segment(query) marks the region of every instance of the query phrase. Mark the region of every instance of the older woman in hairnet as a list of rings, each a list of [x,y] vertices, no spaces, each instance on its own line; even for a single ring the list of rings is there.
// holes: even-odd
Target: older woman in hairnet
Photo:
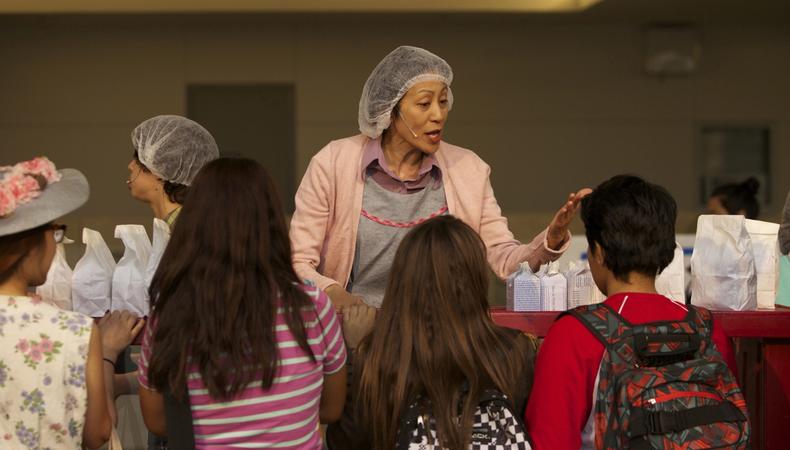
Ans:
[[[526,260],[533,268],[559,257],[570,242],[569,225],[586,190],[571,194],[556,214],[548,227],[528,244],[522,244],[514,238],[495,198],[489,179],[490,167],[473,152],[445,142],[442,137],[453,102],[451,87],[453,71],[443,59],[421,48],[402,46],[389,53],[375,68],[365,83],[359,105],[359,135],[331,142],[313,157],[296,194],[296,207],[290,230],[295,268],[300,277],[313,281],[331,297],[336,309],[363,302],[374,307],[380,307],[390,267],[400,241],[411,228],[436,215],[451,214],[461,219],[479,233],[487,248],[487,259],[493,271],[503,280]]]
[[[155,217],[166,221],[172,228],[189,186],[197,173],[205,164],[219,157],[219,151],[213,136],[198,123],[184,117],[173,115],[161,115],[145,120],[132,131],[132,142],[135,150],[133,159],[128,166],[130,174],[126,182],[133,197],[148,204],[152,209]]]

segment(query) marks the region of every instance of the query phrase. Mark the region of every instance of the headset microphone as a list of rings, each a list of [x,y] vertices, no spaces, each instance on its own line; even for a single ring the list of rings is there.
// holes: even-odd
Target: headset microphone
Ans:
[[[398,111],[398,115],[400,119],[411,133],[415,139],[416,138],[418,137],[418,134],[414,132],[407,122],[403,119],[402,115]]]

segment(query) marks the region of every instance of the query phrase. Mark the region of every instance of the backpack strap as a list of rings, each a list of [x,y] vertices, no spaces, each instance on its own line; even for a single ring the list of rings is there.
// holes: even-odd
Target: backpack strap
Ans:
[[[700,336],[704,339],[712,337],[713,327],[713,320],[711,312],[705,308],[692,305],[686,305],[689,310],[689,314],[686,319],[695,325]]]
[[[747,420],[742,411],[731,402],[724,402],[719,404],[702,406],[680,411],[652,411],[642,408],[633,409],[628,427],[630,440],[629,448],[636,449],[653,449],[645,437],[649,435],[657,435],[682,432],[686,429],[719,422],[742,422]]]
[[[397,444],[396,449],[401,450],[401,449],[406,450],[409,448],[413,430],[417,428],[418,420],[423,412],[421,396],[419,397],[409,404],[408,408],[401,418],[398,432],[397,433]]]
[[[631,325],[624,318],[607,305],[602,303],[598,304],[580,306],[562,313],[558,316],[557,320],[567,315],[574,317],[582,323],[607,349],[611,349],[631,331]]]
[[[187,387],[184,395],[184,399],[180,400],[176,399],[172,394],[169,389],[162,393],[164,402],[167,430],[167,439],[168,447],[174,449],[195,449],[193,422],[189,397],[189,392]]]

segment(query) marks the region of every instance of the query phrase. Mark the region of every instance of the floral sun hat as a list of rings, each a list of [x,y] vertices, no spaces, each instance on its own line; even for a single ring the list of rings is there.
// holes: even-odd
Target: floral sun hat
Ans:
[[[32,229],[50,222],[80,207],[89,199],[89,185],[84,175],[76,169],[67,169],[57,170],[52,162],[44,156],[13,165],[0,167],[0,236],[5,236]]]

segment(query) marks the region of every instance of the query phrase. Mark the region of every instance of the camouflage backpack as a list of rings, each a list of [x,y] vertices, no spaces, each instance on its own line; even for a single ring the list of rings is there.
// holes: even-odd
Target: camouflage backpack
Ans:
[[[567,313],[580,320],[606,348],[600,367],[598,387],[595,394],[594,421],[596,449],[699,449],[704,448],[749,449],[750,427],[744,398],[735,378],[711,341],[712,327],[711,315],[708,310],[691,306],[686,317],[680,321],[669,321],[632,325],[605,303],[575,308]]]

